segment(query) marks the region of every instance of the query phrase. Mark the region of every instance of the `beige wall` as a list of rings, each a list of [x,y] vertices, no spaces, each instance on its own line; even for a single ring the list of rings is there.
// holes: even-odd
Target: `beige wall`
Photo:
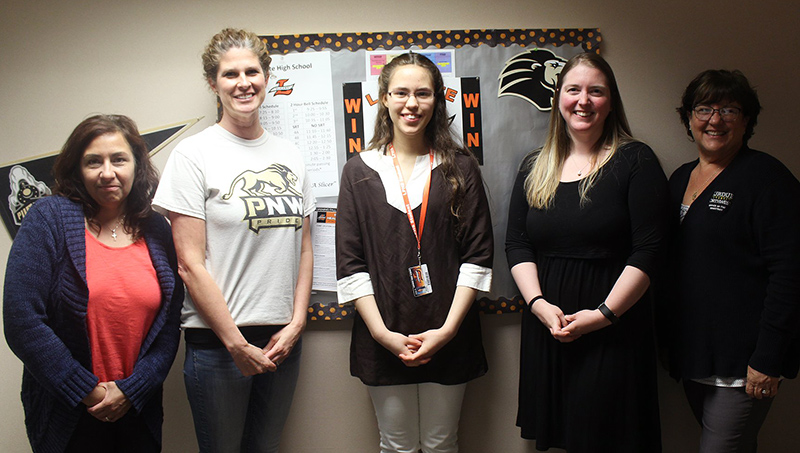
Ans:
[[[796,29],[800,14],[793,2],[732,0],[726,2],[626,0],[589,1],[469,0],[410,3],[380,1],[364,2],[353,0],[329,1],[260,2],[251,0],[204,2],[183,0],[114,2],[97,0],[13,2],[2,0],[0,19],[0,163],[58,150],[73,127],[91,112],[124,113],[136,119],[143,130],[204,115],[205,119],[190,131],[194,133],[213,123],[214,101],[202,81],[199,57],[204,42],[223,26],[244,27],[263,34],[435,29],[600,27],[604,38],[603,53],[615,70],[634,132],[656,150],[668,173],[695,154],[673,112],[682,89],[695,74],[707,68],[739,68],[757,85],[764,110],[751,145],[780,157],[797,175],[800,171],[794,127],[800,103]],[[312,323],[305,337],[303,371],[283,442],[285,452],[376,452],[377,433],[366,390],[348,372],[349,323]],[[534,452],[531,444],[521,441],[514,425],[517,378],[518,320],[517,316],[484,316],[485,341],[491,368],[489,374],[468,386],[461,428],[462,452]],[[29,452],[19,397],[21,365],[4,343],[0,347],[0,452]],[[795,381],[784,385],[761,435],[762,452],[800,451],[800,432],[797,428],[800,387]],[[660,382],[665,452],[694,451],[698,434],[678,386],[663,376]],[[181,376],[182,350],[166,383],[165,452],[185,452],[196,448]],[[5,233],[0,233],[0,257],[6,257],[11,242]],[[171,146],[155,159],[162,168]]]

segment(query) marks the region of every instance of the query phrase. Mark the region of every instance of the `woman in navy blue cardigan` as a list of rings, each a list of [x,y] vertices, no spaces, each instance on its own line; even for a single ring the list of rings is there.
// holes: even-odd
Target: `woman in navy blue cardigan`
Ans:
[[[23,363],[22,396],[28,436],[34,452],[94,451],[161,451],[162,386],[176,354],[180,336],[179,319],[183,293],[169,227],[165,219],[151,210],[150,203],[158,180],[157,173],[149,161],[147,147],[130,118],[114,115],[99,115],[84,120],[71,134],[55,164],[55,195],[37,200],[26,216],[10,252],[5,279],[3,315],[7,343]]]

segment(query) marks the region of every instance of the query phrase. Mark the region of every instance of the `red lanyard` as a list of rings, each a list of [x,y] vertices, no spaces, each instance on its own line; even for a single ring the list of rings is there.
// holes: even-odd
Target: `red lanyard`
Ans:
[[[404,200],[406,213],[413,232],[417,241],[418,249],[418,258],[421,263],[421,240],[427,209],[434,158],[433,150],[429,151],[430,165],[428,175],[423,192],[420,217],[420,224],[419,232],[418,234],[414,218],[402,172],[397,156],[392,144],[388,144],[388,148],[393,160],[394,165],[401,191]]]

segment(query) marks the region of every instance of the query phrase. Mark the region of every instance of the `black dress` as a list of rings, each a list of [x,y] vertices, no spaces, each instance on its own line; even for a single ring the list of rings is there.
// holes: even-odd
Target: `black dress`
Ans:
[[[585,335],[571,343],[559,343],[529,310],[523,310],[519,404],[517,422],[523,438],[536,439],[536,449],[565,448],[569,453],[592,452],[661,452],[651,296],[648,291],[616,324]],[[625,267],[634,266],[652,277],[657,267],[657,256],[662,243],[667,195],[666,178],[652,150],[644,144],[636,142],[621,147],[602,170],[589,194],[590,201],[581,207],[577,181],[559,184],[553,207],[547,210],[530,209],[525,198],[523,185],[529,156],[516,180],[510,203],[506,249],[510,267],[523,262],[536,262],[543,295],[549,303],[559,306],[565,314],[595,308],[604,301]]]

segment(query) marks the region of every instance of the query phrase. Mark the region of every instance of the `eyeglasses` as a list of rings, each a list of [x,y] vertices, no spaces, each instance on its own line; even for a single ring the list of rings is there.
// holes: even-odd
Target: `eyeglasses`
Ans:
[[[719,113],[722,120],[726,122],[731,122],[737,119],[743,109],[736,107],[725,107],[717,109],[705,106],[698,106],[693,109],[696,118],[701,121],[709,121],[715,112]]]
[[[389,91],[387,94],[397,101],[403,102],[408,100],[408,98],[412,96],[415,97],[418,102],[425,102],[433,99],[434,95],[434,91],[424,90],[420,90],[413,93],[402,89],[398,89],[393,91]]]

